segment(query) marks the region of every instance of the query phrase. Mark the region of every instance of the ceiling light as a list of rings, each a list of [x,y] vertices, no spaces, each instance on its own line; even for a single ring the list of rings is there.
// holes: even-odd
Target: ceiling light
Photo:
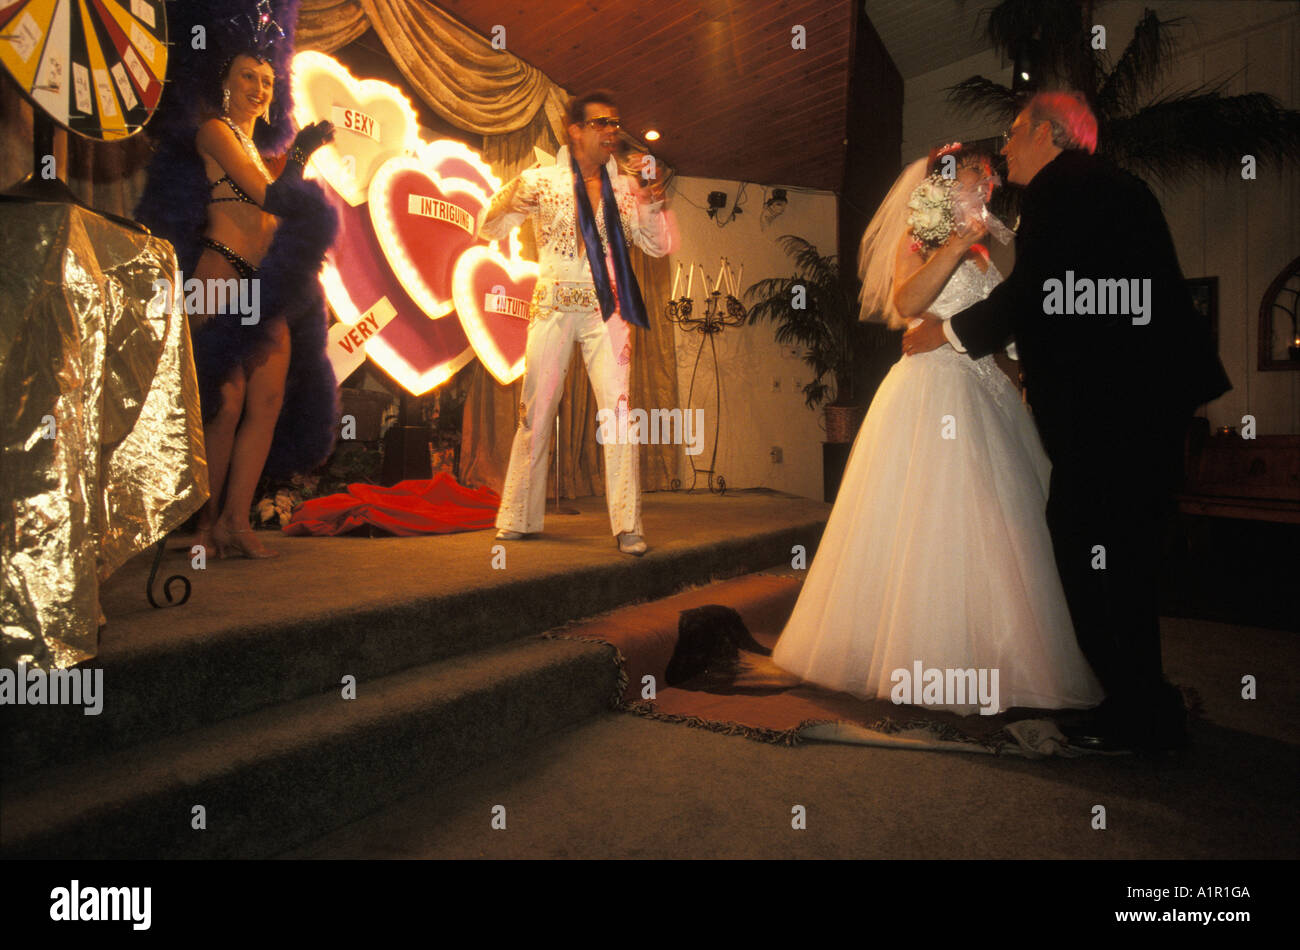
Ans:
[[[651,129],[644,132],[644,137],[646,141],[651,142],[659,140],[660,134],[657,130]]]

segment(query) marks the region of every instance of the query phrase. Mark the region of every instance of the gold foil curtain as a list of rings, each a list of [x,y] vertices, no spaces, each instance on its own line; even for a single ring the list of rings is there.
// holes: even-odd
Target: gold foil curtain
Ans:
[[[0,495],[5,507],[0,543],[3,601],[0,611],[0,665],[12,667],[22,660],[32,667],[65,667],[96,655],[99,621],[98,585],[131,557],[173,530],[203,504],[209,492],[196,379],[184,311],[154,291],[154,281],[173,278],[177,264],[170,244],[68,203],[0,202],[0,384]]]

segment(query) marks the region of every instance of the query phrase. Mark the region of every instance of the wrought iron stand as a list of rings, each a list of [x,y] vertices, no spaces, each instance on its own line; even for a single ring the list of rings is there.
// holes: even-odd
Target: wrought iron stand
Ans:
[[[715,336],[726,328],[743,325],[748,312],[734,294],[737,288],[731,275],[729,262],[723,257],[713,291],[708,290],[707,276],[704,278],[707,295],[702,319],[693,317],[694,306],[690,291],[693,280],[688,278],[687,295],[671,300],[666,306],[667,319],[685,330],[701,333],[708,342],[713,361],[715,384],[715,402],[713,447],[708,468],[697,468],[693,456],[688,456],[693,472],[692,483],[688,491],[694,491],[699,475],[706,474],[708,490],[712,493],[725,494],[726,488],[725,478],[715,469],[719,441],[721,380],[715,340]],[[684,412],[688,414],[691,410],[693,392],[704,347],[703,340],[695,358]],[[724,308],[722,287],[725,282],[727,289]],[[691,264],[691,278],[696,264]],[[674,280],[674,292],[679,281]]]
[[[191,581],[182,574],[175,574],[167,578],[163,583],[162,589],[167,604],[159,603],[154,597],[154,587],[166,548],[167,537],[166,536],[156,544],[154,560],[147,580],[146,593],[149,604],[154,608],[181,606],[187,602],[191,593]],[[172,585],[179,581],[183,586],[183,592],[177,600],[172,592]]]

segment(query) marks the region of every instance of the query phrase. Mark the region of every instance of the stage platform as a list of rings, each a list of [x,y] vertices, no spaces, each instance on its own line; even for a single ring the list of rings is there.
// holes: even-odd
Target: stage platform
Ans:
[[[412,782],[457,774],[608,709],[616,684],[608,647],[536,636],[573,620],[789,562],[800,544],[810,560],[831,508],[820,502],[762,489],[725,494],[651,493],[642,498],[648,554],[641,559],[618,554],[601,497],[564,503],[578,515],[548,514],[545,536],[521,542],[497,543],[491,531],[428,537],[265,538],[282,556],[271,561],[209,560],[204,570],[193,570],[186,551],[168,552],[162,574],[185,573],[194,585],[189,604],[155,611],[143,597],[151,554],[134,559],[104,585],[100,654],[87,665],[104,671],[104,710],[86,717],[80,707],[6,707],[1,767],[7,778],[0,803],[0,854],[6,857],[261,857],[281,852],[393,801]],[[193,829],[195,806],[202,806],[206,832]],[[355,699],[344,698],[345,685],[355,681]]]

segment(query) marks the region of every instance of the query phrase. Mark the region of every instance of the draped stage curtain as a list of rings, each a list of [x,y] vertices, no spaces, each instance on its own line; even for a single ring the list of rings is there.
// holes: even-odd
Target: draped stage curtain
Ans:
[[[296,36],[297,48],[333,52],[373,29],[415,94],[451,125],[484,136],[483,156],[504,182],[534,163],[534,145],[553,155],[566,136],[563,114],[567,94],[542,73],[507,51],[494,49],[487,40],[426,0],[301,0]],[[465,407],[460,471],[462,482],[502,489],[523,383],[501,387],[476,360],[470,366],[470,389]],[[651,259],[632,246],[631,259],[655,330],[634,330],[631,404],[635,408],[671,408],[678,403],[672,327],[653,317],[662,313],[668,292],[668,261]],[[70,134],[67,167],[70,188],[93,208],[128,216],[142,192],[149,145],[143,135],[113,144],[92,143]],[[596,404],[585,370],[569,372],[561,411],[560,491],[566,498],[604,493],[603,460],[596,439]],[[646,491],[667,488],[681,469],[682,446],[641,446],[641,482]],[[31,142],[31,108],[9,82],[0,83],[0,132],[8,143]],[[31,151],[10,145],[0,164],[0,183],[11,184],[32,170]],[[536,259],[530,226],[524,227],[525,254]]]

